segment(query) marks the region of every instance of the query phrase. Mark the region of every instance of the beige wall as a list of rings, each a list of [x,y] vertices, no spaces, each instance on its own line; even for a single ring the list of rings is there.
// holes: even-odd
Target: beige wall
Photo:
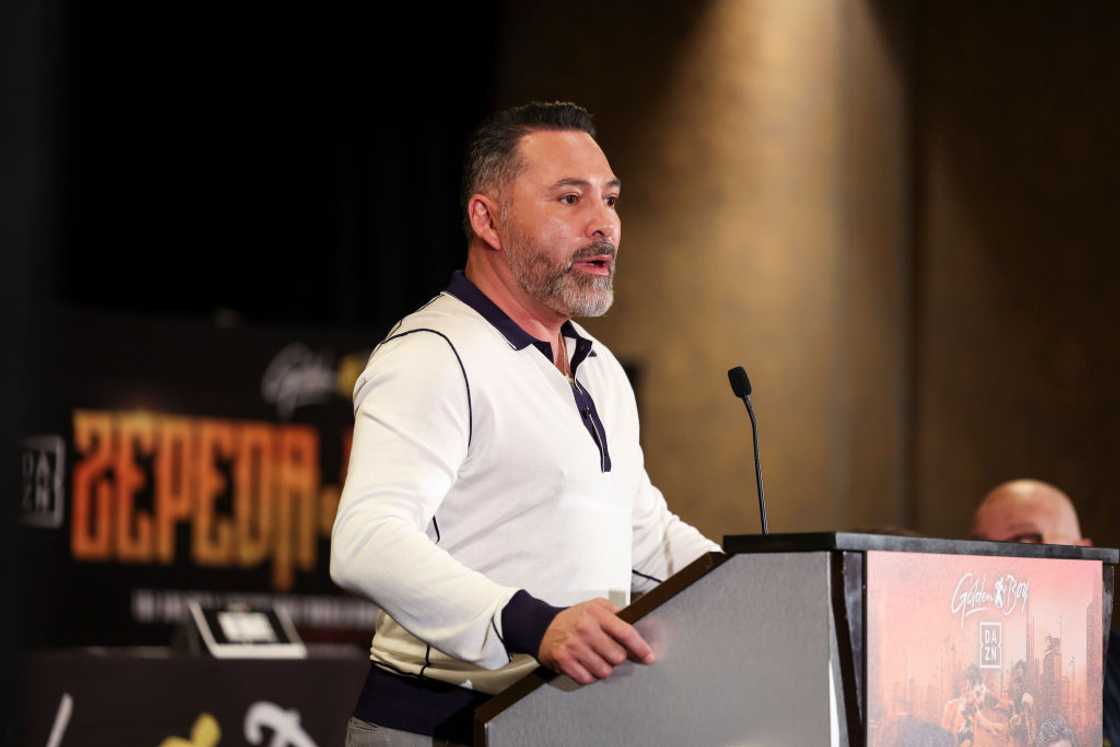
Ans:
[[[583,7],[577,15],[546,12],[539,6],[509,5],[507,45],[500,53],[499,105],[549,98],[578,100],[596,113],[604,147],[624,182],[622,210],[624,227],[616,305],[606,317],[587,325],[621,356],[643,364],[643,437],[649,470],[675,510],[712,536],[757,530],[749,427],[743,407],[729,392],[725,371],[744,364],[754,385],[772,531],[795,531],[894,524],[907,520],[904,492],[907,400],[907,199],[905,86],[875,14],[861,1],[763,2],[653,3],[641,14],[625,3]]]
[[[1100,544],[1120,545],[1115,479],[1120,425],[1120,351],[1117,334],[1120,304],[1116,219],[1120,202],[1120,107],[1114,94],[1120,87],[1120,64],[1114,51],[1120,11],[1115,4],[1091,3],[1052,14],[1028,9],[1010,14],[982,4],[966,16],[930,3],[921,25],[921,102],[917,205],[921,230],[917,233],[918,349],[918,435],[915,468],[915,496],[921,524],[928,532],[952,535],[968,530],[967,505],[995,484],[1014,477],[1033,476],[1056,483],[1072,495],[1086,532]]]

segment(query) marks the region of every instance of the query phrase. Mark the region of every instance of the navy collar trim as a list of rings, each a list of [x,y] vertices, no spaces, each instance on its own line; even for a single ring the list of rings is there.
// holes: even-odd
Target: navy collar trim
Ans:
[[[549,360],[553,361],[552,348],[549,342],[540,340],[527,333],[490,299],[460,270],[454,272],[445,291],[476,311],[493,326],[500,331],[514,349],[521,350],[528,346],[532,345],[542,352]],[[591,341],[578,333],[569,319],[560,327],[563,336],[577,340],[576,357],[580,362],[587,357],[595,357]],[[573,372],[579,363],[573,359]]]

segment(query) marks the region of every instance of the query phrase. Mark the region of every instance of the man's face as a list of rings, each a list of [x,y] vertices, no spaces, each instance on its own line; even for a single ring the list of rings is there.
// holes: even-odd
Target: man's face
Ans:
[[[582,131],[535,131],[521,138],[518,148],[521,171],[504,189],[501,200],[499,235],[512,273],[524,291],[535,300],[564,317],[599,316],[606,312],[613,300],[613,279],[621,226],[616,207],[621,185],[595,140]]]

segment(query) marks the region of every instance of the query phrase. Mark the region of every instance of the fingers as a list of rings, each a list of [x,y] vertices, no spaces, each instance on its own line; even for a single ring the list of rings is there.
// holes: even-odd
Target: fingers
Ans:
[[[601,632],[591,640],[591,645],[595,653],[612,667],[622,664],[628,657],[627,650],[606,633]]]
[[[588,684],[596,679],[605,679],[613,673],[615,667],[627,660],[625,649],[601,633],[586,645],[578,648],[572,652],[572,659],[571,663],[577,666],[570,667],[578,674],[587,674],[585,680],[572,676],[583,684]]]
[[[617,617],[618,608],[606,599],[596,599],[567,609],[559,614],[546,632],[541,649],[541,661],[555,670],[567,675],[580,684],[586,684],[610,676],[614,668],[630,658],[647,664],[653,662],[654,657],[651,649],[634,628]]]
[[[556,663],[556,668],[560,673],[568,676],[579,684],[585,685],[590,684],[596,680],[596,677],[591,674],[585,667],[573,658],[566,660],[558,659]]]
[[[582,651],[578,654],[579,662],[595,679],[604,679],[608,677],[612,674],[614,667],[593,649],[588,648]]]
[[[628,658],[647,664],[653,663],[654,657],[652,650],[635,628],[618,617],[619,608],[606,599],[594,600],[597,610],[596,621],[601,629],[589,637],[591,645],[599,655],[614,666],[619,665]]]
[[[634,659],[645,664],[652,664],[655,659],[652,649],[633,626],[623,621],[616,616],[612,616],[604,621],[604,629],[608,635],[624,647]]]
[[[552,662],[552,668],[559,672],[568,676],[580,684],[589,684],[598,679],[603,679],[609,676],[613,670],[613,666],[605,660],[590,646],[577,644],[569,644],[557,653]]]

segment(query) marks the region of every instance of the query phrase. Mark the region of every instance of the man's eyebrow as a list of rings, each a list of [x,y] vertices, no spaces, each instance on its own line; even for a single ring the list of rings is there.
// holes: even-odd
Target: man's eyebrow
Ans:
[[[566,187],[576,187],[587,188],[592,185],[588,180],[575,178],[564,178],[559,180],[552,185],[551,189],[556,189]],[[608,189],[621,189],[621,179],[615,178],[603,185]]]

